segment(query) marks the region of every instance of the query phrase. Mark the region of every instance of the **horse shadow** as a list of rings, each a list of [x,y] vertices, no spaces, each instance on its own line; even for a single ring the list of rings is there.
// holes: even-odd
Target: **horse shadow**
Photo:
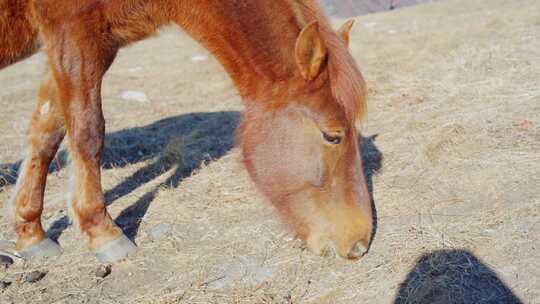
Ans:
[[[177,187],[182,180],[187,177],[203,163],[224,156],[234,145],[234,132],[240,120],[240,113],[233,111],[225,112],[209,112],[193,113],[166,118],[146,126],[131,128],[112,133],[106,135],[102,161],[102,168],[107,169],[120,168],[142,162],[149,162],[146,166],[142,167],[118,184],[104,193],[106,204],[110,205],[119,199],[168,172],[173,172],[166,180],[158,184],[119,214],[115,221],[129,238],[133,240],[136,236],[141,222],[155,196],[162,187]],[[53,223],[47,231],[48,236],[53,240],[57,240],[63,232],[71,223],[68,217],[64,216]],[[65,164],[64,157],[65,151],[61,151],[59,164]],[[53,166],[52,171],[56,170]]]
[[[168,172],[173,171],[166,180],[158,184],[119,214],[115,221],[132,241],[136,237],[141,222],[154,198],[162,187],[177,187],[184,178],[191,175],[202,163],[220,158],[233,148],[235,140],[235,130],[239,123],[241,114],[235,111],[226,112],[209,112],[193,113],[166,118],[146,126],[131,128],[106,134],[101,166],[105,169],[120,168],[142,162],[149,162],[146,166],[142,167],[118,184],[104,193],[107,206]],[[358,140],[361,147],[365,178],[370,192],[373,190],[372,177],[381,167],[382,155],[375,145],[376,135],[369,137],[359,136]],[[0,164],[0,191],[16,182],[17,174],[21,161],[11,164]],[[51,224],[47,232],[50,238],[57,241],[61,234],[72,223],[66,215]],[[62,149],[52,163],[49,172],[53,172],[63,169],[68,163],[68,152]]]
[[[494,304],[522,304],[521,300],[511,291],[490,267],[486,265],[469,251],[452,249],[453,250],[438,250],[425,254],[418,259],[415,265],[399,288],[395,299],[394,304]]]

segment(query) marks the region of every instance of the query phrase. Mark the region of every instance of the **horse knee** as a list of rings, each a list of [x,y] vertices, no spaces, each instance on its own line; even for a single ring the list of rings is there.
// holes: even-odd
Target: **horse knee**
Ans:
[[[56,96],[56,86],[52,79],[47,79],[41,86],[38,95],[38,102],[33,114],[28,134],[28,138],[33,156],[37,155],[45,159],[52,158],[55,154],[58,147],[64,136],[63,121],[58,108]]]

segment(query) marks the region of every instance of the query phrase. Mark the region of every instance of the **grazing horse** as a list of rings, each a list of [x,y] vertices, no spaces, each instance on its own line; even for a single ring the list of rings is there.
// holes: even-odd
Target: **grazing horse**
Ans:
[[[366,93],[365,83],[347,47],[352,21],[347,22],[337,31],[332,30],[329,21],[314,0],[201,0],[197,1],[179,0],[9,0],[0,2],[0,68],[21,60],[42,48],[47,54],[49,72],[39,91],[28,134],[28,153],[20,169],[12,200],[7,205],[14,220],[17,237],[16,249],[26,256],[49,256],[61,253],[59,245],[47,238],[40,221],[48,168],[63,138],[67,135],[72,167],[70,206],[72,216],[100,261],[115,261],[123,258],[137,249],[107,213],[100,177],[100,165],[105,129],[101,103],[101,86],[103,77],[121,47],[151,35],[163,25],[176,24],[213,54],[229,74],[244,102],[246,110],[237,135],[244,163],[257,188],[266,196],[293,231],[315,253],[324,255],[333,251],[343,258],[357,259],[367,251],[372,233],[372,213],[371,198],[364,178],[355,124],[364,114]]]

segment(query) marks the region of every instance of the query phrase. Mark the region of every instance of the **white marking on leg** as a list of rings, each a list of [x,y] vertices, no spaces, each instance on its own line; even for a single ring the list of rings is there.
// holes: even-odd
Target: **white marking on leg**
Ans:
[[[50,107],[50,103],[51,102],[47,101],[41,106],[40,110],[40,114],[43,116],[47,115],[49,113]]]

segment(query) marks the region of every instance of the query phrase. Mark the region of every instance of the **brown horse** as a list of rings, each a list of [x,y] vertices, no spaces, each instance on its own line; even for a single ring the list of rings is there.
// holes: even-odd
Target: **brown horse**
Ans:
[[[70,0],[10,0],[0,2],[0,68],[22,59],[43,48],[48,56],[49,75],[39,90],[37,106],[32,118],[28,136],[29,152],[20,170],[9,213],[14,217],[17,236],[17,249],[25,256],[47,256],[61,253],[59,246],[46,237],[40,218],[43,207],[43,196],[49,165],[66,133],[73,166],[71,206],[72,215],[99,259],[105,261],[115,261],[123,258],[135,250],[135,245],[126,238],[107,212],[100,179],[100,165],[105,128],[101,104],[101,83],[119,48],[153,34],[160,26],[175,23],[210,51],[226,69],[243,99],[246,109],[238,134],[239,143],[247,170],[255,184],[270,201],[300,238],[317,254],[324,254],[334,250],[342,257],[353,259],[363,256],[369,244],[372,228],[372,213],[371,200],[364,179],[355,123],[363,114],[365,106],[365,83],[347,47],[348,34],[353,22],[346,22],[338,32],[333,31],[321,9],[313,0],[198,0]]]

